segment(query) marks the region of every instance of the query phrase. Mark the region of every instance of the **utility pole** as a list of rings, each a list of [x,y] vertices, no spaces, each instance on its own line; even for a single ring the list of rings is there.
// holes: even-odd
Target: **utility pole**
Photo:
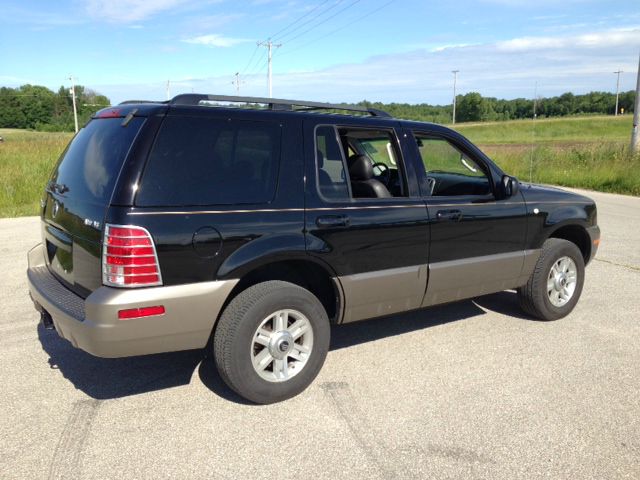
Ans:
[[[72,75],[68,78],[71,82],[71,87],[70,92],[72,96],[73,111],[74,115],[75,132],[77,133],[78,131],[78,119],[77,115],[76,98],[75,89],[74,78]]]
[[[241,73],[237,72],[234,74],[235,78],[231,83],[236,86],[236,93],[239,97],[240,93],[240,85],[245,83],[245,82],[240,80],[240,74]]]
[[[532,129],[532,143],[530,153],[529,182],[532,182],[532,178],[534,158],[535,143],[536,141],[535,137],[536,133],[536,123],[535,121],[537,117],[537,103],[538,97],[537,90],[538,86],[538,82],[536,79],[534,86],[534,100],[533,104]]]
[[[171,99],[170,90],[170,80],[167,80],[166,85],[166,94],[167,100],[169,100]]]
[[[268,51],[268,86],[269,98],[272,98],[272,57],[273,47],[278,48],[282,46],[282,44],[275,44],[269,39],[264,42],[258,42],[258,46],[263,46],[267,47]]]
[[[456,118],[456,93],[457,75],[459,72],[459,70],[453,70],[452,73],[454,74],[453,91],[453,107],[452,120],[452,124],[455,124]]]
[[[620,75],[620,74],[624,72],[622,70],[618,70],[618,71],[612,73],[617,74],[616,93],[615,111],[614,116],[618,116],[619,96]]]
[[[640,56],[639,58],[639,63],[637,77],[636,93],[635,97],[634,110],[633,125],[631,141],[631,150],[632,154],[637,154],[640,150],[640,136],[639,132],[640,112],[639,113],[640,107]]]

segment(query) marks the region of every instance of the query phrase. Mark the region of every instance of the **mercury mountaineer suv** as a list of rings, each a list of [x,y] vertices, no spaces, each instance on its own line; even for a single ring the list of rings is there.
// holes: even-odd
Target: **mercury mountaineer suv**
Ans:
[[[210,347],[221,377],[236,393],[258,404],[285,400],[303,391],[317,375],[328,353],[330,327],[516,288],[524,312],[543,320],[555,320],[570,314],[581,295],[586,265],[595,255],[600,238],[594,201],[553,187],[523,184],[506,174],[465,137],[444,126],[396,119],[379,110],[300,101],[187,94],[165,102],[128,102],[99,111],[70,142],[54,169],[41,200],[41,243],[28,252],[29,291],[43,322],[76,347],[100,357],[120,357]]]

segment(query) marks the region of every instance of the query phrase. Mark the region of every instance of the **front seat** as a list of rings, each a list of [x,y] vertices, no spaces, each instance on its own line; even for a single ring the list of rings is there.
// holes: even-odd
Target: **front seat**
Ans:
[[[371,161],[367,156],[360,154],[355,154],[348,158],[348,167],[351,183],[354,198],[388,198],[393,197],[383,183],[373,178],[373,166]]]

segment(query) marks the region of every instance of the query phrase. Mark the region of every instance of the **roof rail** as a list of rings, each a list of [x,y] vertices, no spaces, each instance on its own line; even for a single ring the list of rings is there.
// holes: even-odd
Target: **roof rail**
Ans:
[[[139,104],[165,104],[169,102],[167,101],[163,101],[143,100],[127,100],[119,103],[118,105]]]
[[[270,110],[277,110],[294,111],[294,106],[303,107],[302,111],[321,110],[340,110],[367,113],[373,116],[390,118],[392,116],[384,111],[376,109],[356,106],[304,101],[280,99],[260,97],[248,97],[219,95],[197,94],[182,94],[176,96],[168,102],[171,105],[181,105],[196,106],[208,102],[248,103],[251,104],[266,104]]]

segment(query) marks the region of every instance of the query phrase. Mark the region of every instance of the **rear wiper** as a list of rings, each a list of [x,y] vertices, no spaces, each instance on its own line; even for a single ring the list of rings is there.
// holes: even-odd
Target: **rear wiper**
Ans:
[[[63,184],[59,184],[54,182],[50,182],[48,186],[48,189],[52,192],[56,192],[60,194],[63,194],[69,191],[69,187],[67,185]]]

